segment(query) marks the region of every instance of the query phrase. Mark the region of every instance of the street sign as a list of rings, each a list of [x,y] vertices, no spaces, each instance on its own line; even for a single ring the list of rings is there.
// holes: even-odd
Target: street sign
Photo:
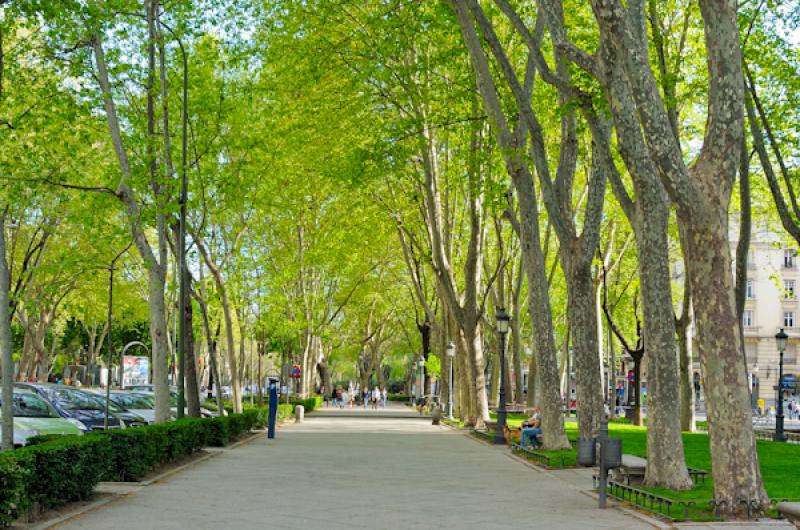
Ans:
[[[302,373],[301,368],[298,364],[293,364],[291,370],[291,372],[290,377],[294,379],[298,379],[302,377]]]

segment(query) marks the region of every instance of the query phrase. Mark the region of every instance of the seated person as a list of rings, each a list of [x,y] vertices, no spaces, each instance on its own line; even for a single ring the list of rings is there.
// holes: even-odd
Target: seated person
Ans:
[[[531,417],[523,421],[520,438],[520,447],[525,448],[527,439],[530,439],[533,447],[538,447],[537,435],[541,434],[540,419],[540,408],[536,406]]]

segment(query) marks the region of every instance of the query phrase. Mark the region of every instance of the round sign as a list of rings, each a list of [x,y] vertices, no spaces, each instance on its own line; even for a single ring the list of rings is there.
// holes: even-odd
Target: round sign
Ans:
[[[291,378],[301,378],[301,369],[299,365],[295,364],[292,366],[291,373]]]

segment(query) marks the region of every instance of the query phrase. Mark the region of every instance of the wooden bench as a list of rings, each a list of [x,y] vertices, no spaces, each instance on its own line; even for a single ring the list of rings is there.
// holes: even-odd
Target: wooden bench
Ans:
[[[779,513],[798,528],[800,528],[800,502],[781,502],[777,504],[777,509]]]

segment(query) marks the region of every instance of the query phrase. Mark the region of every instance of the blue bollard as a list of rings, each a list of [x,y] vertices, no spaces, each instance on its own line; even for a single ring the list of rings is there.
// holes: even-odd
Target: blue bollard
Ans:
[[[278,402],[277,384],[277,380],[270,379],[269,384],[268,420],[268,439],[274,439],[275,435],[276,418]]]

